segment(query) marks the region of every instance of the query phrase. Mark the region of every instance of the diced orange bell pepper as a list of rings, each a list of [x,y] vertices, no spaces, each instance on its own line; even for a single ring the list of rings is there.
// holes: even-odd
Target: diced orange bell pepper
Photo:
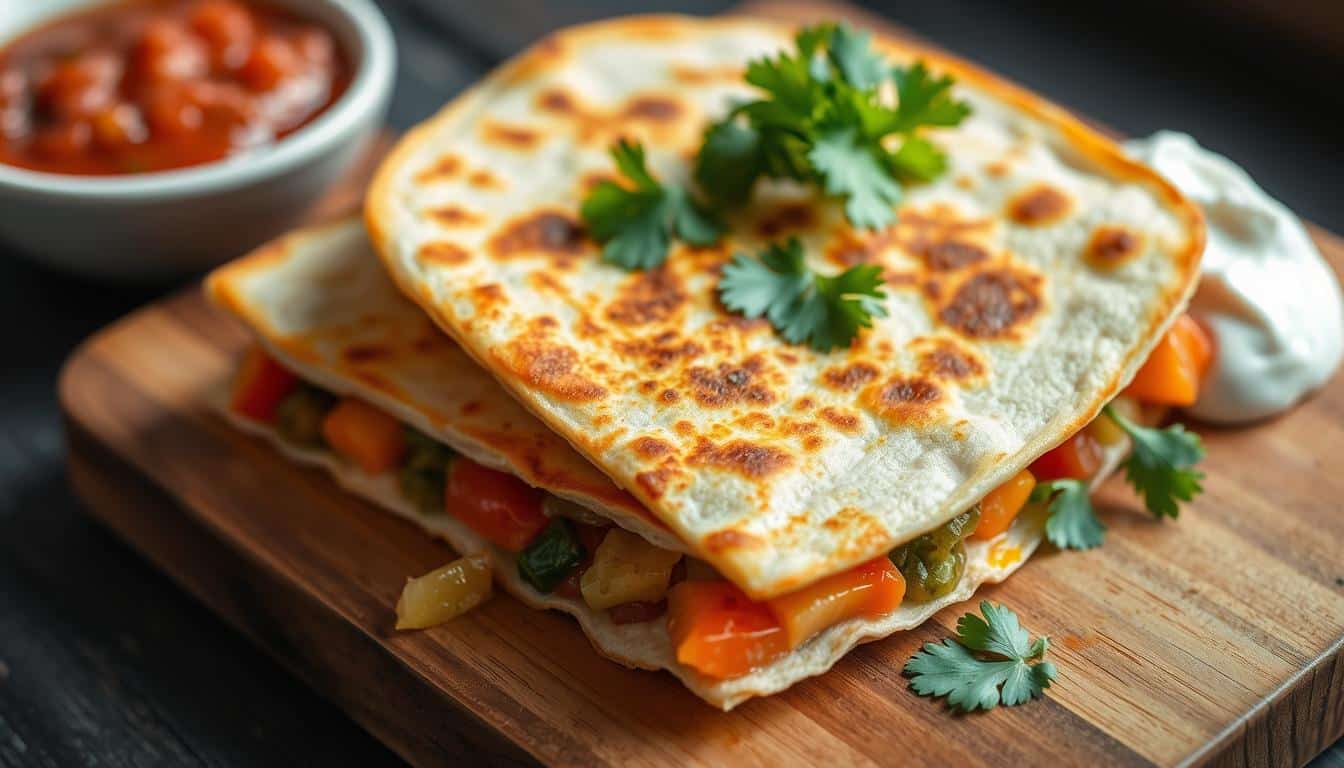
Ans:
[[[543,512],[544,494],[512,475],[485,467],[466,458],[458,457],[450,465],[445,486],[445,509],[448,514],[457,518],[492,543],[510,552],[522,551],[547,525],[550,519]]]
[[[740,589],[726,581],[682,581],[668,592],[668,628],[678,661],[709,677],[720,679],[738,677],[787,653],[790,648],[784,628],[766,604],[750,600]]]
[[[1212,363],[1214,348],[1212,340],[1206,331],[1188,315],[1180,315],[1156,346],[1127,389],[1126,394],[1146,403],[1176,406],[1190,406],[1196,401],[1202,380]]]
[[[240,415],[263,422],[273,422],[276,410],[281,401],[298,387],[299,380],[295,375],[276,362],[259,347],[253,347],[245,356],[234,385],[231,400],[231,409]]]
[[[322,433],[328,444],[338,453],[350,459],[368,473],[379,474],[395,468],[405,457],[407,450],[403,427],[395,418],[361,400],[346,397],[342,399],[325,417],[322,427]]]
[[[1100,442],[1085,429],[1075,434],[1060,445],[1039,457],[1030,467],[1030,471],[1037,480],[1044,481],[1067,478],[1083,480],[1091,478],[1100,468],[1103,457],[1103,453]]]
[[[885,555],[844,572],[833,575],[801,590],[766,601],[769,607],[784,629],[789,648],[795,648],[817,633],[839,622],[860,616],[876,618],[895,610],[902,603],[906,586],[903,576]]]
[[[980,517],[977,526],[970,536],[974,539],[983,540],[992,539],[1007,530],[1026,503],[1036,484],[1036,479],[1029,469],[1024,469],[1007,481],[988,493],[980,502]]]

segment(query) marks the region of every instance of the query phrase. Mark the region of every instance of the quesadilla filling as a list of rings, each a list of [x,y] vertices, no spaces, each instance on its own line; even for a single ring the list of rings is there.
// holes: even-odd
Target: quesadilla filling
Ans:
[[[269,426],[286,443],[303,450],[329,452],[371,475],[394,475],[403,497],[423,516],[452,515],[512,559],[520,577],[536,591],[578,601],[618,625],[665,620],[677,661],[712,679],[731,679],[778,659],[827,628],[849,619],[884,617],[905,602],[924,603],[949,594],[963,578],[967,539],[990,540],[1002,535],[1034,497],[1033,490],[1057,481],[1087,481],[1101,469],[1105,448],[1120,444],[1128,434],[1119,422],[1104,414],[990,493],[972,508],[880,557],[780,597],[756,602],[702,561],[654,545],[578,505],[531,486],[512,475],[483,466],[360,399],[339,396],[297,377],[257,347],[244,360],[229,403],[237,415]],[[1107,412],[1137,420],[1141,401],[1151,406],[1187,405],[1212,357],[1209,342],[1197,325],[1183,316],[1161,341],[1125,395],[1113,401]],[[480,555],[472,555],[410,582],[398,607],[399,627],[418,628],[437,624],[482,602],[490,594]]]

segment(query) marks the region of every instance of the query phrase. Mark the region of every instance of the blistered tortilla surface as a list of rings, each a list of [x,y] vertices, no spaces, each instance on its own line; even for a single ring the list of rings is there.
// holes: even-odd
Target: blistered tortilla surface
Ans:
[[[961,126],[927,134],[949,157],[949,170],[934,183],[908,186],[894,225],[880,232],[853,231],[838,204],[794,183],[761,181],[748,208],[726,215],[731,233],[715,248],[674,247],[664,267],[633,273],[604,263],[578,220],[579,204],[593,184],[615,174],[607,149],[620,136],[643,142],[655,174],[669,184],[685,183],[706,125],[753,93],[740,77],[748,60],[791,46],[792,29],[757,20],[636,17],[562,31],[517,57],[406,137],[379,171],[365,213],[374,244],[398,285],[524,404],[729,578],[757,598],[780,594],[868,559],[949,519],[1085,423],[1126,383],[1193,289],[1203,237],[1199,213],[1154,172],[1125,158],[1112,143],[1049,104],[951,57],[884,40],[877,44],[895,64],[924,58],[935,73],[957,77],[956,95],[975,109]],[[830,274],[862,261],[883,266],[889,314],[847,348],[824,353],[783,342],[766,323],[731,316],[715,297],[719,271],[731,256],[789,236],[799,236],[815,269]]]
[[[484,465],[510,473],[611,520],[670,550],[686,549],[662,523],[509,396],[504,389],[395,288],[369,246],[361,221],[352,220],[325,227],[296,232],[214,272],[206,283],[210,298],[243,321],[270,352],[302,377],[335,392],[363,398]]]

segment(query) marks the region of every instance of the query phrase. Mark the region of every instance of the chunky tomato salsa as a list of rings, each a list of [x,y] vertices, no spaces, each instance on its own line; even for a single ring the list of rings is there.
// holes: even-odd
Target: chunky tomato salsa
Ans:
[[[53,173],[107,175],[160,171],[207,163],[278,140],[312,120],[338,98],[350,81],[350,67],[329,31],[277,7],[239,0],[129,0],[103,5],[58,19],[23,35],[0,49],[0,163]]]

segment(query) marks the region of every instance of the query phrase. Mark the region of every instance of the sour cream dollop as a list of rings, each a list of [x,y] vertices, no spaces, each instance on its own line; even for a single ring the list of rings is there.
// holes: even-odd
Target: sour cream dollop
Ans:
[[[1323,385],[1338,367],[1344,350],[1344,307],[1338,282],[1298,218],[1290,210],[1264,192],[1244,170],[1226,158],[1201,147],[1190,135],[1164,131],[1125,144],[1126,152],[1160,172],[1203,209],[1207,221],[1208,241],[1202,264],[1202,279],[1189,311],[1216,336],[1217,356],[1191,414],[1210,422],[1241,423],[1262,419],[1288,410],[1305,395]]]

